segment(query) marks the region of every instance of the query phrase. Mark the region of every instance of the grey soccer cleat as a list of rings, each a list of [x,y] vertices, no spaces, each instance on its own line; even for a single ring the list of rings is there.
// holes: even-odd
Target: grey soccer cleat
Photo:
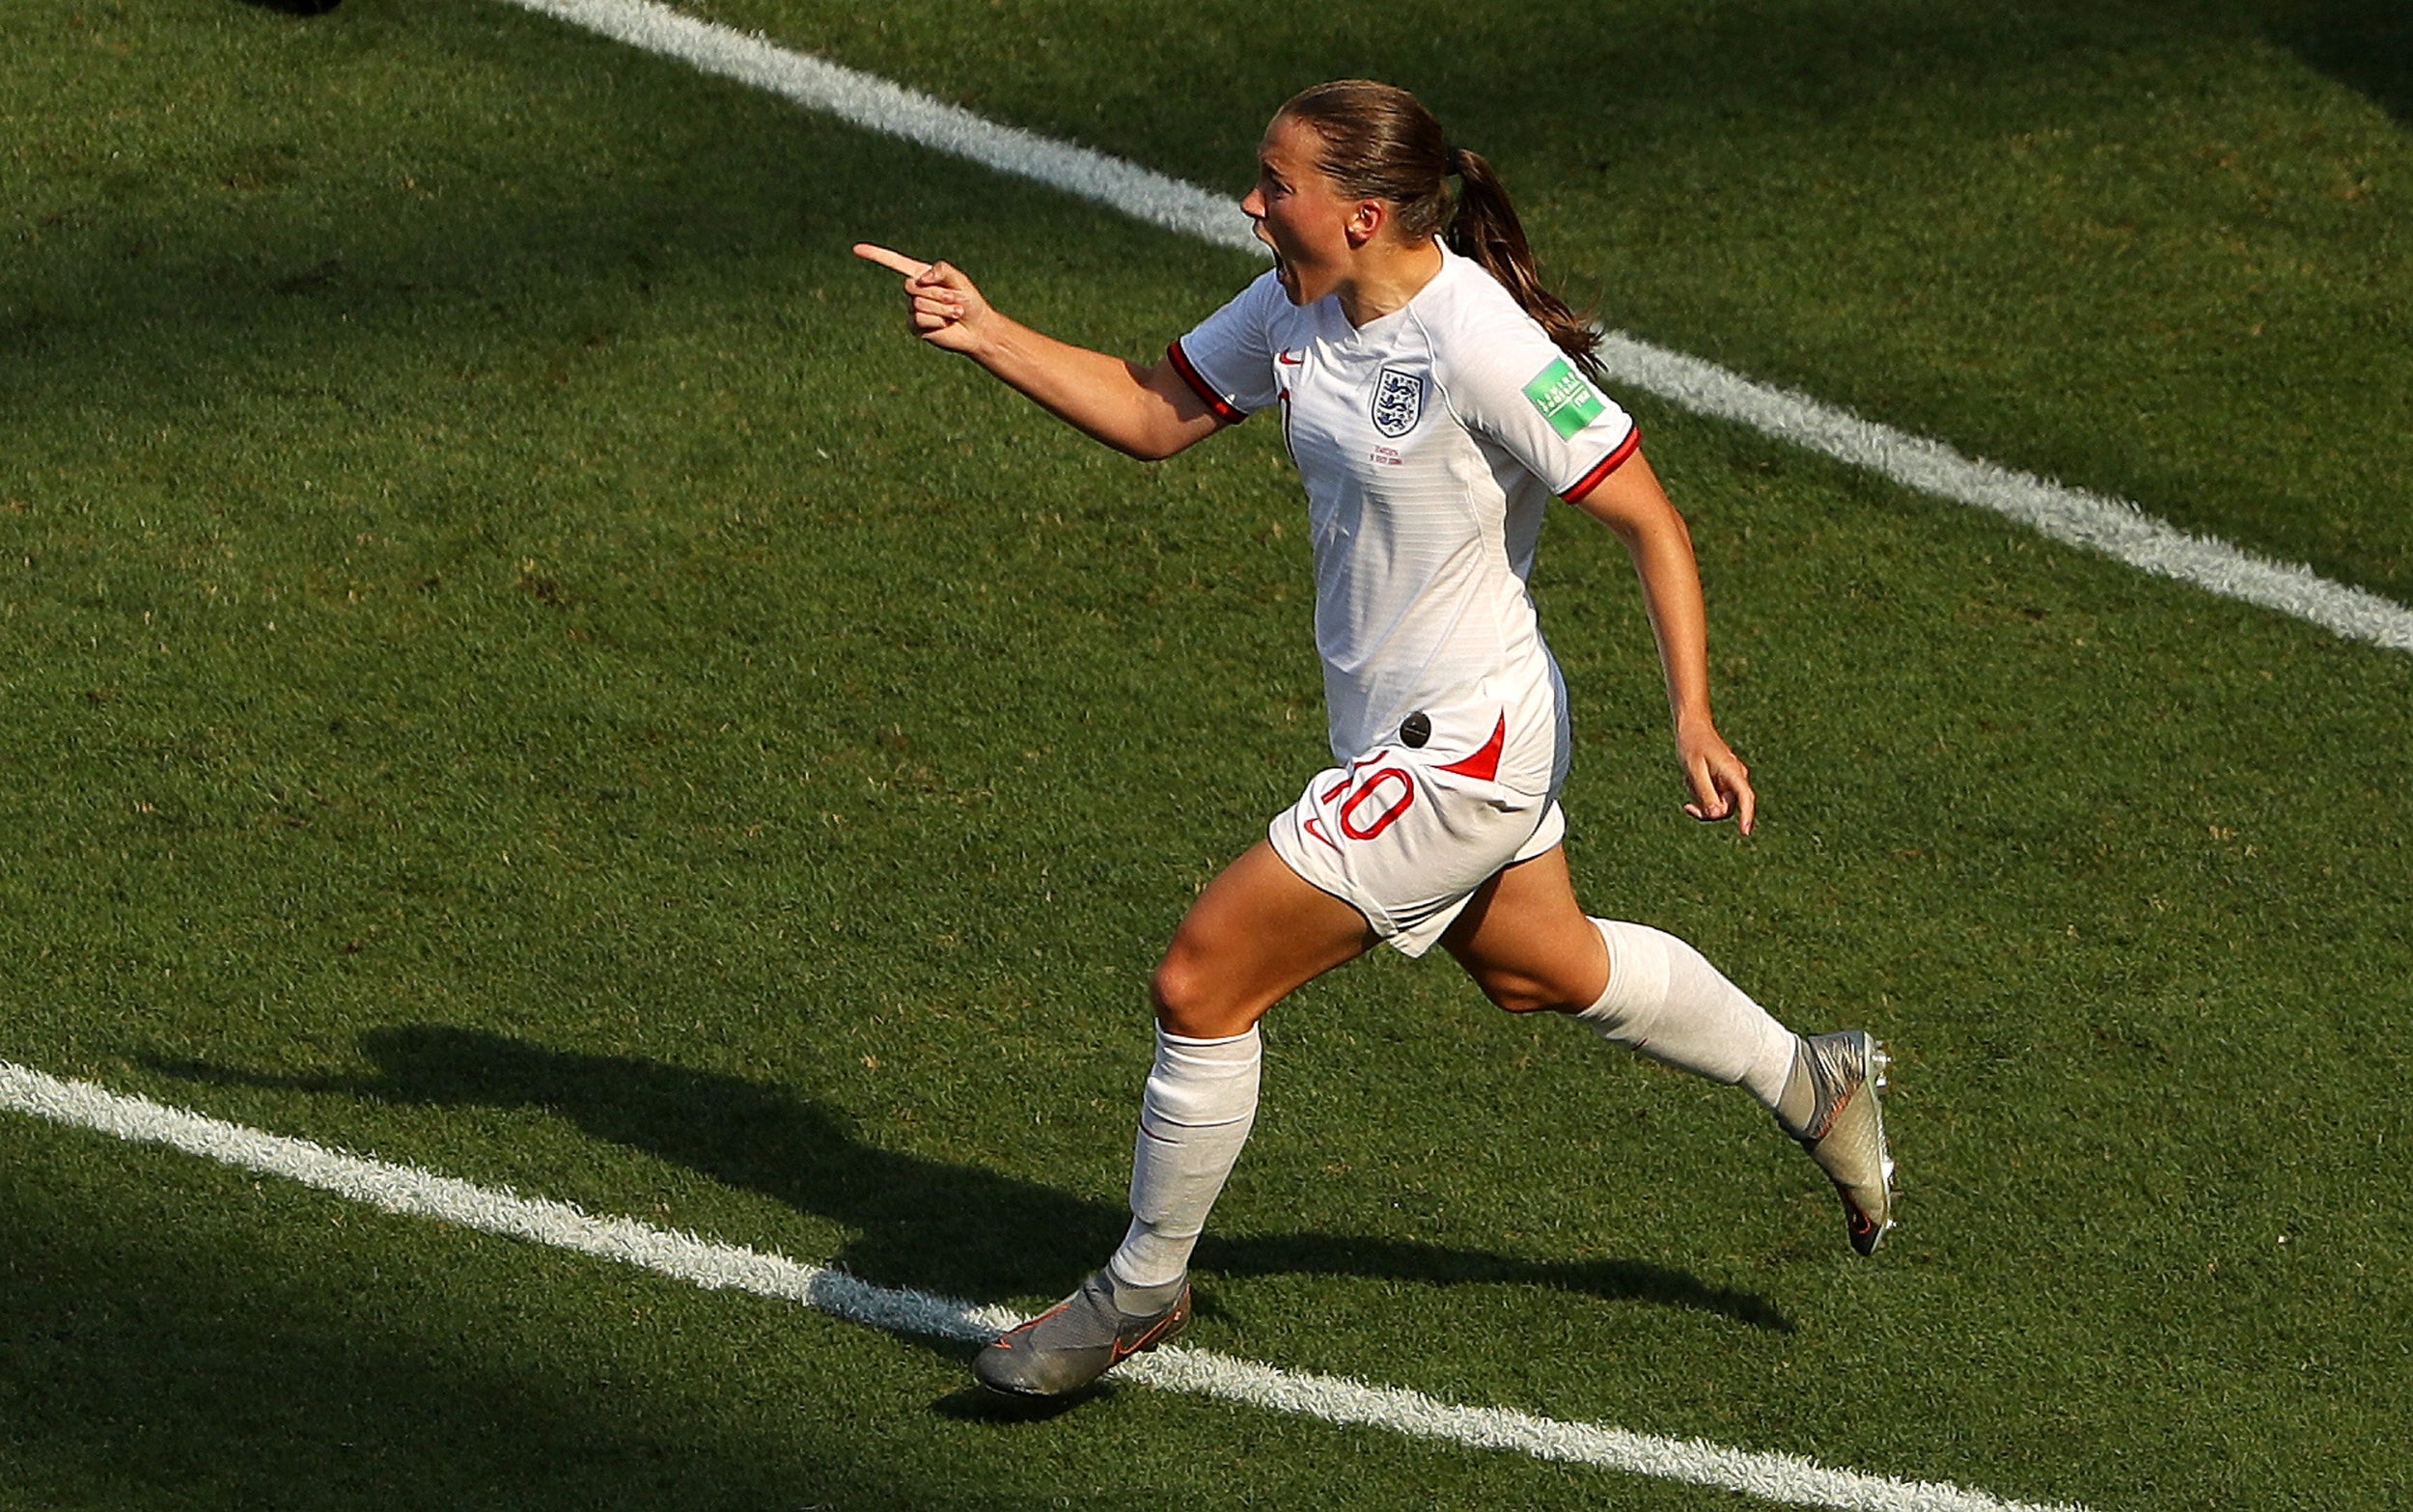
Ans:
[[[1101,1268],[1058,1306],[1005,1333],[975,1359],[974,1373],[983,1387],[1018,1396],[1054,1397],[1080,1390],[1130,1355],[1155,1348],[1179,1333],[1192,1316],[1191,1289],[1185,1281],[1171,1306],[1147,1315],[1124,1312],[1117,1306],[1114,1280],[1109,1271]]]
[[[1846,1031],[1801,1039],[1801,1045],[1816,1094],[1813,1114],[1805,1127],[1791,1132],[1834,1184],[1844,1205],[1849,1242],[1860,1255],[1872,1254],[1892,1225],[1894,1164],[1886,1141],[1878,1093],[1886,1085],[1890,1058],[1874,1036],[1863,1031]]]

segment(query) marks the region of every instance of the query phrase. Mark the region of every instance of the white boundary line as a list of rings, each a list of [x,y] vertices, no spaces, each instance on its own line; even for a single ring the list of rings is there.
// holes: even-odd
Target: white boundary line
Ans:
[[[745,84],[850,124],[981,164],[1010,176],[1032,179],[1115,208],[1123,213],[1217,245],[1262,253],[1235,201],[1109,155],[997,123],[884,79],[791,50],[648,0],[505,0],[511,4],[689,65],[698,70]]]
[[[2275,562],[2216,538],[2188,533],[2146,514],[2134,504],[1966,456],[1948,445],[1866,420],[1799,394],[1754,382],[1713,364],[1612,332],[1604,333],[1603,365],[1615,375],[1694,413],[1733,422],[1886,478],[1909,489],[2004,515],[2060,542],[2114,558],[2133,567],[2297,618],[2340,635],[2399,651],[2413,651],[2413,611],[2378,594],[2322,578],[2307,566]]]
[[[2111,557],[2141,570],[2292,616],[2346,638],[2413,652],[2413,611],[2387,598],[2155,520],[2129,503],[1966,456],[1942,442],[1922,438],[1623,334],[1607,331],[1603,360],[1612,376],[1685,409],[1732,422],[1873,472],[1912,490],[2001,514],[2064,543]],[[1220,246],[1264,255],[1233,200],[1115,157],[993,122],[918,92],[645,0],[505,0],[525,9],[785,97],[809,109],[1103,204],[1135,218]]]
[[[889,1331],[975,1343],[989,1338],[1013,1316],[908,1289],[878,1286],[830,1267],[657,1228],[627,1218],[592,1216],[568,1203],[539,1199],[264,1132],[0,1060],[0,1108],[135,1142],[156,1143],[218,1163],[272,1175],[401,1215],[429,1218],[648,1269],[708,1289],[730,1289],[804,1305],[843,1320]],[[1274,1367],[1193,1348],[1172,1347],[1125,1362],[1120,1378],[1174,1390],[1475,1448],[1498,1449],[1746,1494],[1778,1502],[1872,1512],[2086,1512],[2076,1503],[2028,1504],[1940,1482],[1909,1481],[1823,1467],[1802,1457],[1732,1448],[1505,1410],[1450,1405],[1416,1391]]]

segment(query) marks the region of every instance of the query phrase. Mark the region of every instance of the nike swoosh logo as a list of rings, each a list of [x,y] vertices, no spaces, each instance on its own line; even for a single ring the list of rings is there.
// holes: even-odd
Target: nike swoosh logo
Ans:
[[[1287,365],[1302,365],[1304,356],[1294,357],[1286,352],[1277,352],[1277,362]]]

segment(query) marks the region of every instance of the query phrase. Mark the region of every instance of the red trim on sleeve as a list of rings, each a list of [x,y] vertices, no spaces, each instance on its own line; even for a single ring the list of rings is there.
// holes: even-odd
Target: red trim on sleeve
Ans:
[[[1503,713],[1489,739],[1482,749],[1457,762],[1439,767],[1441,771],[1467,776],[1477,781],[1491,782],[1495,780],[1505,741],[1505,717]]]
[[[1641,437],[1639,426],[1634,426],[1618,447],[1560,496],[1568,504],[1577,503],[1634,454],[1639,448]]]
[[[1219,422],[1229,425],[1235,425],[1247,419],[1247,414],[1230,403],[1204,380],[1181,348],[1179,341],[1176,340],[1167,347],[1167,356],[1179,375],[1205,401]]]

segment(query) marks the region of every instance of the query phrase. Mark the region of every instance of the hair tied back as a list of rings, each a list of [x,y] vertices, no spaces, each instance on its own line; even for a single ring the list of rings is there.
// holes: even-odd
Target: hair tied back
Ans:
[[[1294,95],[1276,115],[1310,127],[1321,141],[1316,163],[1345,200],[1379,199],[1394,205],[1394,230],[1409,245],[1437,234],[1451,250],[1479,263],[1548,335],[1554,344],[1596,378],[1599,333],[1543,284],[1520,223],[1491,164],[1481,154],[1451,144],[1436,119],[1411,93],[1378,81],[1334,80]],[[1453,175],[1461,180],[1455,193],[1445,180]]]

